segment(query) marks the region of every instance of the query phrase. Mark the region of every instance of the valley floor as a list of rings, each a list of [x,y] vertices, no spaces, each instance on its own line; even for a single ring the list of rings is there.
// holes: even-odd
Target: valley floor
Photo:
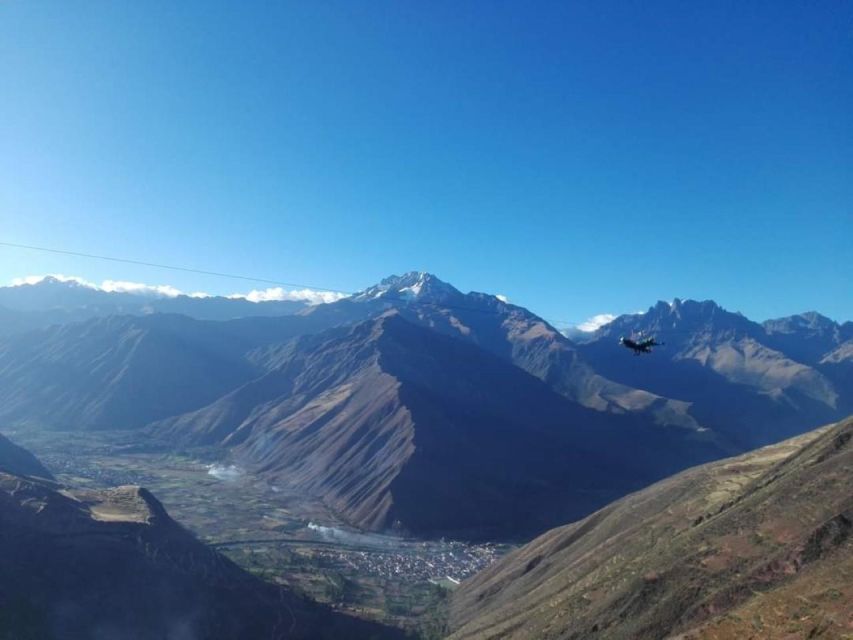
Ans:
[[[419,631],[424,637],[438,637],[443,626],[442,603],[458,582],[478,572],[512,549],[508,544],[469,544],[457,541],[426,541],[352,531],[343,525],[320,502],[289,493],[287,489],[256,480],[238,468],[217,460],[213,451],[198,449],[175,453],[139,445],[139,436],[121,432],[20,431],[7,434],[35,453],[60,481],[82,488],[100,488],[128,484],[141,485],[151,490],[177,521],[244,568],[268,580],[288,585],[316,599],[360,616]]]

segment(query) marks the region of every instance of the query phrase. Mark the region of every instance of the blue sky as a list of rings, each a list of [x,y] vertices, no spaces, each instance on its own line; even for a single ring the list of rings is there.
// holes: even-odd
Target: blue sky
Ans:
[[[362,289],[390,273],[426,269],[462,288],[501,293],[549,318],[578,321],[597,313],[633,311],[672,297],[712,298],[757,320],[815,308],[841,321],[853,317],[853,4],[846,2],[311,2],[4,2],[0,12],[0,240],[118,256],[348,290]],[[94,280],[123,279],[224,293],[248,288],[226,280],[0,248],[0,282],[32,273],[61,272]]]

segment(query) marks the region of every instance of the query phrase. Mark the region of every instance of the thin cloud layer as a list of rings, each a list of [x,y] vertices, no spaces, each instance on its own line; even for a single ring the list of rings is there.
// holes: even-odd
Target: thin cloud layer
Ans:
[[[288,290],[278,287],[261,290],[253,290],[246,294],[232,294],[229,298],[243,298],[252,302],[277,301],[304,301],[310,304],[317,304],[330,303],[348,297],[348,295],[340,292],[320,291],[310,289]]]
[[[105,280],[98,288],[103,291],[115,293],[124,293],[144,295],[148,295],[156,297],[166,297],[171,298],[183,295],[183,292],[170,285],[149,285],[141,283],[122,281]]]

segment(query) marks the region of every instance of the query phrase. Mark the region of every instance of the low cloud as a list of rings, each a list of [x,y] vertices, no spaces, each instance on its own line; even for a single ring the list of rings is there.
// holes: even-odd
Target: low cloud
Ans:
[[[35,285],[47,280],[51,280],[111,293],[119,293],[162,298],[173,298],[184,295],[194,298],[203,298],[214,297],[213,295],[202,291],[187,293],[171,285],[153,285],[131,281],[105,280],[98,284],[80,277],[61,274],[49,274],[47,275],[31,275],[12,279],[11,286]],[[247,293],[236,293],[226,297],[234,299],[244,299],[254,303],[269,301],[303,301],[312,305],[332,302],[345,298],[347,294],[337,292],[312,290],[308,288],[289,290],[278,287],[262,290],[253,290]]]
[[[148,295],[156,297],[165,297],[172,298],[184,295],[182,291],[170,285],[149,285],[135,282],[123,281],[105,280],[99,288],[107,292],[136,294],[143,295]]]
[[[281,287],[275,287],[262,290],[253,290],[245,294],[232,294],[229,298],[243,298],[252,302],[279,301],[302,301],[312,304],[317,304],[330,303],[348,297],[348,295],[340,292],[320,291],[309,289],[301,289],[287,290]]]
[[[244,471],[235,465],[227,465],[213,464],[208,466],[208,474],[220,480],[231,481],[237,480],[244,475]]]
[[[495,297],[496,298],[500,301],[504,303],[508,303],[509,301],[507,296],[502,294],[496,294]]]
[[[617,316],[609,313],[604,313],[593,316],[577,326],[576,329],[586,333],[593,332],[615,320]]]

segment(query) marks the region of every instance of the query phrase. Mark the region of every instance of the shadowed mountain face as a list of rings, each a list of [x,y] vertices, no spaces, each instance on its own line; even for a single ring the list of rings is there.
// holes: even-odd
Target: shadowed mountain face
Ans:
[[[755,638],[839,638],[849,634],[853,593],[853,418],[844,422],[755,452],[691,469],[616,502],[581,521],[548,532],[469,580],[454,595],[452,609],[453,638],[568,639]]]
[[[241,359],[239,350],[221,346],[221,328],[178,316],[155,316],[144,318],[114,316],[85,323],[62,326],[5,339],[0,345],[0,418],[5,425],[37,425],[72,428],[119,428],[143,425],[153,419],[189,409],[212,400],[251,377],[252,371],[248,363]]]
[[[77,491],[50,482],[10,474],[0,470],[0,634],[5,638],[52,640],[100,638],[129,638],[143,640],[165,638],[209,639],[258,638],[284,639],[393,638],[401,634],[341,615],[255,578],[204,545],[173,521],[154,497],[144,489],[129,486],[100,491]]]
[[[0,471],[10,474],[21,476],[32,476],[49,479],[53,479],[52,475],[35,456],[25,449],[11,442],[4,436],[0,434]]]
[[[282,341],[313,330],[310,320],[291,316],[276,318],[249,318],[225,322],[200,321],[178,315],[157,314],[143,317],[113,316],[36,331],[0,340],[0,423],[9,426],[38,426],[73,429],[131,428],[203,406],[261,373],[260,369],[247,359],[247,354],[259,346]]]
[[[579,346],[580,351],[602,374],[627,385],[637,386],[667,397],[691,401],[690,413],[700,422],[741,449],[758,446],[800,433],[811,425],[837,420],[848,412],[853,401],[853,390],[846,376],[851,359],[843,354],[844,340],[842,327],[816,315],[770,322],[763,326],[723,309],[714,303],[676,300],[671,304],[660,302],[643,314],[621,316],[598,331],[591,341]],[[625,350],[614,348],[619,337],[639,333],[652,336],[666,344],[649,356],[638,358],[626,357]],[[827,356],[817,355],[823,349],[839,349],[837,363],[819,364]],[[801,325],[805,317],[813,318],[804,331]]]
[[[581,406],[556,393],[539,379],[482,349],[409,322],[393,312],[374,321],[301,339],[264,355],[265,361],[282,363],[274,369],[201,410],[152,425],[161,438],[235,447],[245,464],[299,490],[323,496],[330,507],[356,526],[377,530],[394,527],[421,534],[450,534],[467,537],[527,535],[555,522],[585,514],[609,500],[695,461],[720,456],[722,450],[703,434],[686,429],[662,429],[636,417],[607,415]]]

